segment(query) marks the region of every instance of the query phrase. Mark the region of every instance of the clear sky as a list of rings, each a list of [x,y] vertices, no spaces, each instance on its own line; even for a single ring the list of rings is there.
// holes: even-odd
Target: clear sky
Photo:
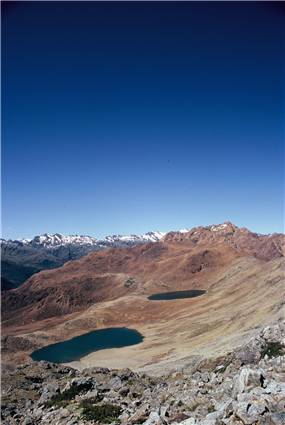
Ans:
[[[227,220],[259,232],[283,231],[284,171],[284,72],[285,8],[283,3],[205,3],[172,3],[20,2],[3,2],[2,7],[2,93],[2,177],[3,237],[33,237],[39,233],[90,234],[98,237],[116,233],[138,233],[151,230],[168,230],[222,222]]]

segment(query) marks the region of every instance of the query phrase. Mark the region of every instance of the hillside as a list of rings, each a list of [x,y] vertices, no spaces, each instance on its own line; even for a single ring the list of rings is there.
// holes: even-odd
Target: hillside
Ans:
[[[54,424],[67,425],[76,424],[87,425],[97,423],[120,423],[124,425],[142,424],[147,425],[222,425],[226,424],[239,425],[249,424],[262,425],[283,425],[285,417],[284,408],[284,348],[279,343],[285,339],[285,323],[280,322],[275,325],[254,332],[251,340],[233,352],[210,361],[197,362],[193,367],[186,366],[182,370],[176,369],[157,377],[133,371],[129,369],[117,370],[96,367],[79,371],[66,366],[42,362],[35,362],[17,367],[4,369],[2,375],[2,425],[12,425],[17,421],[22,424]],[[110,413],[113,417],[110,421]]]
[[[129,247],[148,242],[157,242],[164,234],[160,232],[149,232],[141,235],[116,235],[108,236],[100,240],[90,236],[82,236],[76,235],[66,236],[58,233],[53,235],[47,234],[36,236],[32,239],[10,240],[1,239],[1,268],[2,278],[10,282],[10,285],[3,285],[3,289],[6,290],[19,286],[32,275],[42,270],[51,269],[62,266],[65,262],[79,258],[91,252],[103,250],[112,247]]]
[[[257,235],[245,229],[240,229],[230,223],[222,225],[196,228],[186,233],[174,232],[168,234],[159,242],[121,249],[111,249],[90,254],[78,260],[69,262],[55,270],[43,271],[33,276],[21,287],[3,294],[2,305],[4,348],[5,361],[26,357],[31,348],[17,349],[18,345],[37,347],[68,338],[94,329],[115,326],[127,326],[137,328],[145,337],[144,342],[137,347],[127,347],[120,349],[120,358],[114,357],[113,350],[99,351],[82,360],[82,364],[88,365],[97,364],[122,367],[130,363],[132,367],[140,367],[162,362],[181,361],[194,355],[206,355],[225,351],[245,338],[252,328],[270,323],[284,315],[284,304],[280,298],[284,286],[283,235]],[[168,301],[148,301],[147,296],[155,293],[184,289],[204,289],[208,292],[200,298]]]

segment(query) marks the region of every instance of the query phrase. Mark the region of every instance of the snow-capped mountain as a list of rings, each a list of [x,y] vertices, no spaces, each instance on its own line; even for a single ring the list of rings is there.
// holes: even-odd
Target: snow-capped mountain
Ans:
[[[74,245],[75,246],[99,246],[119,243],[123,245],[128,244],[126,245],[141,243],[152,242],[156,242],[162,238],[165,234],[165,233],[157,231],[155,232],[150,232],[139,235],[134,234],[128,235],[110,235],[100,240],[94,237],[85,235],[72,235],[66,236],[60,233],[52,234],[45,234],[36,236],[32,239],[23,239],[9,240],[1,239],[1,243],[5,245],[24,246],[52,248],[57,248],[60,246]]]
[[[157,231],[153,232],[149,232],[144,234],[139,235],[135,235],[135,234],[123,236],[124,235],[117,235],[107,236],[106,238],[98,242],[103,242],[103,243],[107,242],[114,243],[118,242],[121,243],[135,244],[139,243],[156,242],[160,240],[165,234],[165,233]]]
[[[32,239],[10,240],[1,239],[1,255],[2,277],[5,282],[5,287],[16,287],[33,274],[41,270],[59,267],[68,261],[77,259],[91,252],[114,247],[128,247],[144,243],[156,242],[160,240],[166,233],[158,232],[150,232],[140,235],[117,235],[107,236],[100,240],[94,237],[83,235],[82,236],[76,235],[66,236],[58,233],[54,234],[45,234],[36,236]]]
[[[163,238],[164,241],[177,240],[191,240],[191,238],[202,240],[209,238],[213,238],[234,233],[239,229],[239,234],[246,236],[249,230],[241,228],[241,229],[229,222],[207,226],[202,226],[191,229],[187,228],[167,233],[159,232],[150,232],[139,235],[134,234],[128,235],[113,235],[100,239],[91,236],[81,235],[74,235],[66,236],[58,233],[54,234],[45,234],[36,236],[32,239],[10,240],[1,239],[1,255],[2,279],[3,287],[9,289],[18,286],[33,274],[41,270],[55,268],[61,266],[68,261],[77,259],[92,252],[109,248],[126,247],[130,247],[145,243],[152,243],[157,242]],[[259,234],[253,234],[254,238],[258,238]]]
[[[24,239],[20,241],[25,244],[29,244],[34,246],[57,247],[59,246],[72,244],[77,245],[81,245],[79,246],[86,245],[91,246],[96,245],[97,239],[93,237],[87,236],[82,236],[76,235],[66,236],[58,233],[52,235],[46,234],[36,236],[31,240]]]

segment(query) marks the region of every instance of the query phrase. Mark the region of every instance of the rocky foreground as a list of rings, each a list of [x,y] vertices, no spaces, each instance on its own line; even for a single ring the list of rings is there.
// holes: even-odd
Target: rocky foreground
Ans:
[[[280,322],[256,332],[248,344],[222,358],[201,362],[191,369],[171,373],[166,376],[152,377],[142,373],[135,373],[128,369],[120,370],[111,370],[104,368],[86,369],[80,372],[72,368],[45,362],[32,362],[13,369],[2,367],[2,424],[58,424],[67,425],[100,423],[157,425],[168,424],[198,425],[243,424],[264,424],[281,425],[285,424],[285,322]]]

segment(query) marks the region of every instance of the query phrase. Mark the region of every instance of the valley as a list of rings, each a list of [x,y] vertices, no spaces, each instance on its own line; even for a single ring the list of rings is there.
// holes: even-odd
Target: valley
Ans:
[[[258,235],[229,223],[221,225],[195,228],[188,232],[170,232],[159,241],[127,248],[115,248],[93,253],[53,270],[43,271],[33,276],[17,289],[4,292],[2,298],[2,332],[3,348],[2,361],[7,365],[29,360],[31,353],[37,349],[85,334],[94,330],[125,327],[134,329],[144,337],[142,342],[132,346],[95,351],[70,364],[79,369],[96,366],[119,368],[129,367],[138,370],[159,374],[174,368],[181,368],[198,361],[224,355],[247,341],[256,329],[275,322],[284,317],[284,300],[282,296],[284,288],[284,235]],[[154,294],[189,290],[206,291],[203,295],[192,298],[184,298],[165,300],[149,300]]]
[[[285,3],[281,1],[20,1],[2,0],[1,5],[2,65],[2,146],[1,327],[1,425],[285,425],[285,290],[284,177],[284,72]]]

